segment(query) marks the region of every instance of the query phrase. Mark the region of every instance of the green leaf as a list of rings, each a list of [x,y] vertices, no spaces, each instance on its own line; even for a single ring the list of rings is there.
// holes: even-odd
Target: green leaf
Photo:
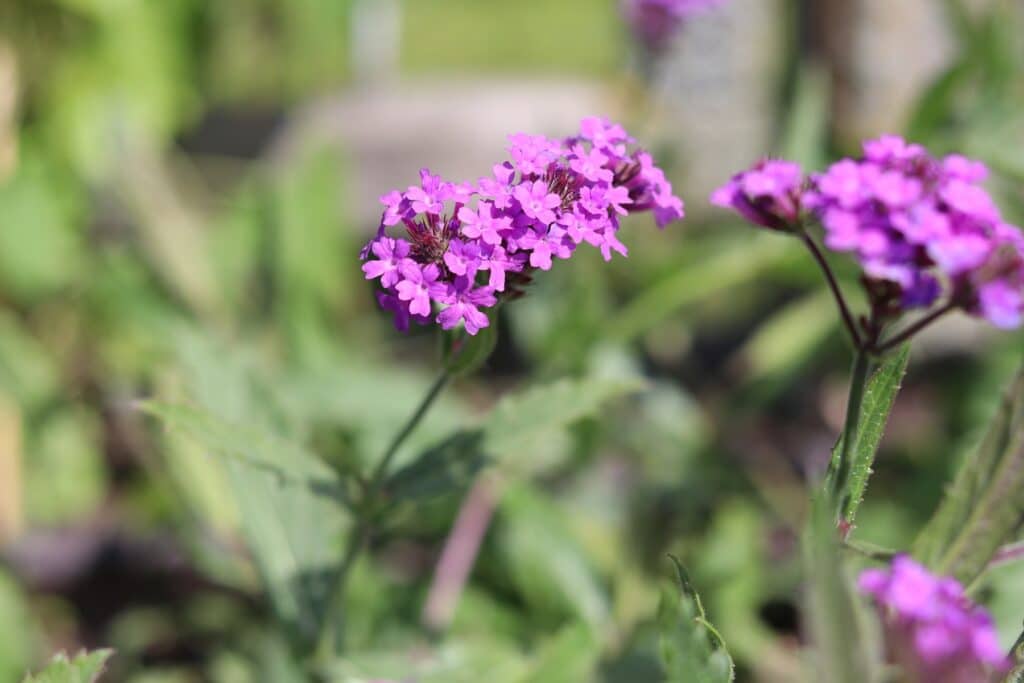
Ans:
[[[968,583],[978,576],[1002,544],[1013,539],[1013,533],[1024,517],[1024,503],[1018,493],[1024,488],[1024,380],[1023,367],[1004,393],[999,407],[978,447],[963,463],[935,513],[914,544],[913,554],[933,570],[953,574],[962,581]]]
[[[593,680],[593,673],[599,660],[600,652],[599,643],[592,630],[583,624],[573,624],[563,628],[540,648],[534,659],[531,672],[522,679],[521,683],[576,683],[580,681]]]
[[[841,492],[841,500],[845,501],[843,509],[843,517],[850,525],[854,522],[857,510],[863,499],[876,455],[891,411],[906,371],[910,348],[909,343],[887,357],[867,382],[862,401],[860,418],[852,446],[848,454],[851,460],[846,489]]]
[[[496,525],[499,547],[510,578],[537,617],[552,622],[562,622],[567,616],[579,619],[596,631],[606,624],[610,615],[609,599],[580,543],[570,530],[564,512],[534,489],[525,484],[511,485],[505,492],[500,503],[500,524]]]
[[[35,675],[31,675],[24,679],[24,683],[95,683],[103,672],[108,659],[113,655],[113,650],[95,650],[87,654],[83,652],[77,655],[70,661],[63,652],[53,657],[46,669]]]
[[[465,432],[460,431],[424,452],[413,462],[395,472],[389,479],[384,489],[391,499],[405,501],[421,501],[467,489],[477,474],[487,464],[481,445],[482,434],[478,431]]]
[[[673,557],[679,580],[678,595],[675,590],[663,590],[658,614],[662,663],[669,683],[720,683],[733,681],[735,677],[734,666],[721,635],[708,621],[699,595],[695,590],[683,565]]]
[[[194,408],[150,403],[144,409],[223,460],[241,518],[244,533],[266,584],[279,617],[303,638],[313,638],[317,632],[337,565],[340,561],[339,544],[345,521],[338,500],[341,495],[341,486],[332,470],[302,448],[275,435],[247,425],[231,424]]]
[[[583,418],[594,414],[608,401],[636,391],[644,386],[639,380],[623,379],[586,378],[578,380],[565,379],[546,385],[535,387],[503,398],[489,416],[483,430],[483,448],[489,454],[502,459],[530,449],[538,440],[547,437],[555,430],[563,428]]]
[[[808,599],[809,631],[815,638],[814,674],[810,679],[837,683],[867,683],[879,680],[878,671],[881,659],[879,645],[868,630],[871,620],[855,595],[848,567],[843,558],[832,512],[826,496],[819,494],[813,498],[811,514],[804,537],[804,553],[805,573],[809,582]]]

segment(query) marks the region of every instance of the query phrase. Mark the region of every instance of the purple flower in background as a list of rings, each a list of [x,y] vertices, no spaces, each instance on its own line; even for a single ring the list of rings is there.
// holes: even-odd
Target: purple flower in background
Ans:
[[[824,171],[804,180],[796,163],[766,160],[736,175],[710,197],[713,204],[731,208],[756,225],[784,231],[801,230],[802,212],[814,217],[824,227],[824,245],[833,251],[850,253],[861,265],[872,308],[872,318],[883,324],[912,309],[931,307],[944,298],[937,314],[957,308],[984,319],[1001,328],[1016,328],[1024,322],[1024,236],[1018,228],[1003,221],[998,208],[980,183],[988,176],[984,164],[955,154],[936,160],[921,146],[889,135],[864,142],[862,158],[839,160]]]
[[[688,20],[723,4],[724,0],[621,0],[622,12],[634,35],[635,39],[653,52],[660,52],[667,48],[672,38]]]
[[[791,162],[778,160],[764,160],[754,165],[751,169],[738,173],[727,183],[712,194],[710,203],[725,208],[732,208],[751,223],[776,230],[787,231],[797,229],[801,205],[801,189],[804,181],[800,165]]]
[[[819,217],[825,230],[825,244],[832,250],[853,253],[869,278],[894,284],[902,295],[897,303],[902,310],[930,306],[945,293],[949,302],[1000,327],[1018,327],[1024,314],[1024,241],[1018,228],[1003,222],[998,209],[980,183],[988,175],[985,165],[956,154],[937,160],[919,145],[908,143],[897,136],[889,135],[863,143],[864,156],[860,160],[843,159],[812,179],[812,187],[805,196],[805,205]]]
[[[420,174],[420,185],[381,196],[384,208],[378,233],[360,253],[367,279],[379,279],[384,291],[377,294],[381,307],[394,313],[396,327],[405,331],[411,321],[424,324],[434,321],[447,330],[461,324],[471,335],[490,324],[486,310],[502,299],[517,297],[531,280],[531,271],[551,269],[555,259],[569,259],[580,244],[593,244],[607,261],[615,253],[626,254],[626,247],[617,237],[622,216],[651,210],[659,228],[683,217],[685,206],[648,153],[629,149],[632,139],[622,127],[603,118],[589,117],[581,121],[579,134],[557,142],[544,136],[521,134],[510,136],[510,161],[494,165],[491,176],[472,184],[447,182],[424,168]],[[389,235],[387,230],[405,228],[403,237]]]
[[[989,679],[992,673],[1006,668],[1007,660],[1001,648],[991,619],[984,609],[974,604],[966,597],[960,584],[952,578],[934,576],[927,569],[906,556],[897,556],[889,569],[867,569],[859,576],[858,585],[861,592],[872,597],[879,611],[886,633],[886,639],[891,659],[900,664],[913,681],[924,683],[972,683]]]

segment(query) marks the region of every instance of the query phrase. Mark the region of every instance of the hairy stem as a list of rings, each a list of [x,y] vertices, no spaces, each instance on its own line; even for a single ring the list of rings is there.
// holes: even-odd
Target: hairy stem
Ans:
[[[860,349],[856,352],[851,376],[843,430],[838,455],[830,464],[830,472],[832,476],[828,478],[828,490],[840,517],[845,503],[841,498],[850,474],[850,454],[857,435],[865,387],[869,376],[870,356],[865,350]]]
[[[873,347],[871,351],[876,354],[881,354],[896,348],[922,330],[956,308],[954,302],[950,302],[933,311],[883,343]]]
[[[316,659],[323,666],[343,647],[343,614],[342,607],[348,578],[357,559],[369,540],[373,530],[373,518],[376,514],[377,500],[393,459],[405,441],[420,423],[452,377],[446,366],[438,376],[414,412],[395,436],[374,470],[361,498],[360,515],[351,534],[329,598],[317,644]]]
[[[863,345],[853,316],[847,304],[836,279],[824,255],[818,246],[805,231],[802,235],[802,240],[821,269],[835,299],[844,324],[855,348],[860,349]]]

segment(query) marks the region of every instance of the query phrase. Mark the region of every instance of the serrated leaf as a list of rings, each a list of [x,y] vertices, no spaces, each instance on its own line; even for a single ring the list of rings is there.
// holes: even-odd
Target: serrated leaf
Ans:
[[[390,498],[403,501],[420,501],[464,490],[471,484],[475,476],[487,463],[481,445],[482,434],[478,431],[460,431],[424,452],[413,462],[395,472],[389,479],[384,489]]]
[[[88,653],[82,652],[70,660],[64,652],[55,655],[46,668],[37,674],[26,677],[23,683],[96,683],[103,672],[107,661],[113,654],[113,650],[105,649]]]
[[[905,374],[909,355],[909,345],[904,345],[900,350],[886,357],[882,364],[869,379],[863,395],[860,418],[853,444],[848,454],[851,460],[846,489],[840,493],[844,502],[843,515],[848,524],[854,522],[857,510],[863,499],[876,455],[890,414]]]
[[[718,631],[708,622],[699,596],[693,587],[685,568],[673,557],[679,578],[679,585],[677,589],[663,591],[658,614],[661,657],[667,681],[671,683],[727,683],[733,681],[735,677],[733,662]]]
[[[139,404],[143,411],[161,420],[169,427],[184,434],[203,445],[211,455],[273,475],[282,483],[307,487],[316,494],[336,497],[341,495],[341,484],[336,473],[327,464],[301,447],[277,436],[246,425],[231,424],[192,406],[168,404],[152,401]]]
[[[334,471],[294,440],[290,421],[273,402],[275,395],[266,393],[242,353],[230,353],[214,342],[195,335],[183,336],[178,345],[195,408],[150,403],[146,408],[166,421],[172,430],[191,440],[217,458],[227,475],[228,491],[238,509],[243,534],[277,616],[297,643],[311,644],[318,633],[342,555],[342,542],[349,520],[343,508],[341,488]]]
[[[338,499],[342,488],[333,471],[299,446],[252,427],[231,424],[194,408],[149,403],[144,409],[223,460],[241,516],[243,531],[281,619],[305,638],[313,638],[319,627],[330,586],[340,557],[339,542],[345,525]]]
[[[530,447],[533,442],[598,411],[605,402],[636,391],[643,386],[638,380],[588,378],[579,380],[561,380],[552,384],[536,387],[506,397],[500,401],[488,418],[483,428],[483,447],[486,452],[500,459],[511,456]]]
[[[985,492],[992,482],[1001,459],[1005,457],[1010,448],[1012,436],[1024,427],[1024,368],[1017,376],[1004,393],[985,434],[975,451],[965,460],[934,514],[914,544],[912,553],[929,567],[936,568],[949,563],[946,558],[955,537],[963,533]]]

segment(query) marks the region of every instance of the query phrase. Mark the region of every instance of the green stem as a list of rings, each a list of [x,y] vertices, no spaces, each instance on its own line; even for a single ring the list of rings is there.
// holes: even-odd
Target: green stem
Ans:
[[[865,349],[859,349],[855,356],[851,377],[844,424],[838,455],[830,464],[829,493],[837,511],[837,515],[841,516],[844,503],[841,499],[842,493],[845,489],[850,471],[850,453],[858,432],[862,402],[870,368],[870,355]]]
[[[446,366],[434,382],[414,412],[395,436],[375,468],[361,498],[360,516],[349,538],[345,553],[329,598],[316,648],[315,659],[322,666],[326,665],[343,646],[343,622],[342,609],[347,581],[355,562],[372,535],[374,517],[376,513],[377,499],[384,484],[392,461],[404,442],[418,426],[451,378],[449,370]]]
[[[809,234],[801,231],[801,238],[821,270],[833,295],[845,326],[855,348],[860,349],[863,344],[855,322],[855,318],[851,312],[840,287],[824,255]]]

